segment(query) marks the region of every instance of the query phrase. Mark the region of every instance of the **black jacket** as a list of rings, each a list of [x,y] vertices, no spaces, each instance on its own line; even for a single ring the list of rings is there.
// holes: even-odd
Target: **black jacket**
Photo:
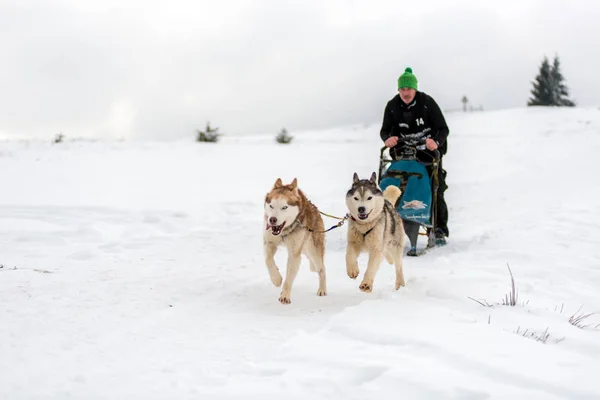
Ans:
[[[449,129],[440,108],[432,97],[423,92],[417,91],[415,98],[408,106],[397,93],[387,104],[385,108],[382,126],[380,132],[381,139],[384,141],[390,137],[395,136],[408,139],[414,139],[431,138],[436,141],[441,155],[447,154],[447,138],[449,134]],[[423,158],[426,159],[431,160],[433,153],[426,149],[422,149],[419,153],[427,153],[430,155]],[[389,151],[392,156],[402,145],[401,143]],[[424,154],[418,154],[418,158],[421,158]]]

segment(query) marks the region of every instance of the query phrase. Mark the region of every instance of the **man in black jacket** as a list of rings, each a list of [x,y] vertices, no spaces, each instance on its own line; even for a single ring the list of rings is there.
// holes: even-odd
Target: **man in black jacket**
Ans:
[[[398,78],[398,95],[394,96],[386,105],[380,135],[385,144],[390,150],[390,154],[392,158],[401,153],[405,145],[421,143],[425,138],[425,145],[417,147],[417,159],[423,161],[431,161],[434,157],[433,151],[437,149],[442,157],[447,151],[447,138],[449,134],[449,129],[440,108],[432,97],[423,92],[417,90],[418,81],[411,68],[406,68],[405,72]],[[434,230],[438,244],[445,244],[446,238],[449,234],[447,223],[448,219],[448,211],[443,194],[447,188],[446,181],[446,172],[443,168],[440,159],[438,179],[439,184],[437,194],[437,219]],[[431,166],[426,166],[431,177]]]

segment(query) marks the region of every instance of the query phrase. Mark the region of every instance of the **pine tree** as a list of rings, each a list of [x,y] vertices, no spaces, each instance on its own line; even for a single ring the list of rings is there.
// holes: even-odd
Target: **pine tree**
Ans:
[[[196,140],[199,142],[217,142],[219,139],[223,134],[218,132],[219,128],[211,128],[210,124],[211,123],[207,122],[205,131],[197,130],[196,129],[197,135]]]
[[[537,75],[531,91],[533,97],[528,101],[528,106],[545,106],[554,105],[554,92],[552,82],[552,76],[548,59],[544,56],[538,75]]]
[[[555,105],[560,106],[567,106],[571,107],[575,106],[574,102],[569,99],[568,100],[569,92],[564,82],[564,77],[560,69],[560,62],[558,56],[555,56],[552,67],[551,74],[553,84]]]
[[[275,138],[275,139],[278,143],[285,144],[289,144],[292,140],[293,138],[294,137],[289,135],[287,130],[284,127]]]
[[[531,90],[532,98],[528,101],[528,106],[575,106],[575,103],[568,98],[569,92],[564,82],[564,77],[560,69],[560,60],[556,55],[551,67],[547,57],[544,57],[538,74],[533,84],[533,89]]]

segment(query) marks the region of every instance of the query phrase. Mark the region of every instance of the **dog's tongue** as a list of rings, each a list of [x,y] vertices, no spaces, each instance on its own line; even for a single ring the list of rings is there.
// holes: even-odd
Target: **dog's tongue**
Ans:
[[[284,224],[283,224],[279,226],[275,225],[270,225],[268,222],[266,225],[266,230],[272,229],[271,230],[276,233],[281,231],[282,230],[285,223],[284,221]]]

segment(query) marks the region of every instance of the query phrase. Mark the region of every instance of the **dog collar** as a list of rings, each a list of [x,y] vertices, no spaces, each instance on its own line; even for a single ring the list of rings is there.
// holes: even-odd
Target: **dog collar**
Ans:
[[[364,239],[375,227],[375,224],[373,227],[366,232],[362,234]],[[359,222],[352,216],[354,215],[348,214],[351,220],[355,221],[353,222]]]
[[[298,226],[302,226],[301,222],[299,221],[298,216],[289,227],[287,227],[288,230],[285,234],[282,230],[281,236],[280,234],[281,240],[284,240],[286,236],[290,235]],[[284,230],[285,232],[285,227]]]

